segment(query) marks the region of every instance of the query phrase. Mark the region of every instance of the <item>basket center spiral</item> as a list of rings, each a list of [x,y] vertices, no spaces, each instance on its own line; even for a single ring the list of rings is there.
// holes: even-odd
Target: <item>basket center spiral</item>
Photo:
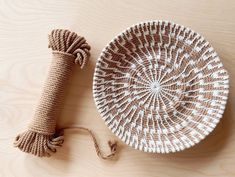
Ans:
[[[168,63],[160,59],[154,58],[149,59],[143,57],[143,63],[137,63],[133,64],[129,67],[133,69],[131,69],[126,71],[126,75],[129,79],[128,86],[129,91],[128,92],[132,98],[133,104],[135,104],[138,109],[142,109],[144,111],[150,112],[154,114],[158,114],[161,119],[162,114],[166,114],[170,112],[180,105],[179,102],[183,99],[185,87],[184,78],[180,75],[179,70]]]
[[[155,94],[159,94],[161,90],[161,86],[159,82],[157,81],[153,81],[155,82],[150,83],[150,88],[151,92]]]

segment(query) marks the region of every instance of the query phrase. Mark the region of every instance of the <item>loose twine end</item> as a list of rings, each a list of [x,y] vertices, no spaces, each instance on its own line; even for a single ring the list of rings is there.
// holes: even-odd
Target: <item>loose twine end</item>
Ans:
[[[107,141],[110,149],[110,154],[106,155],[102,152],[96,138],[94,134],[90,129],[83,127],[78,127],[72,126],[70,127],[66,127],[59,130],[53,135],[45,135],[29,130],[20,134],[15,138],[14,147],[18,147],[21,151],[32,154],[39,157],[49,157],[58,150],[56,149],[60,147],[61,147],[64,141],[64,130],[69,129],[78,129],[85,130],[92,137],[94,145],[97,155],[98,156],[104,160],[111,159],[116,155],[117,149],[117,145],[118,147],[117,141],[111,140]]]
[[[110,148],[111,152],[110,156],[109,154],[108,157],[109,158],[114,157],[116,155],[117,149],[117,145],[118,147],[117,141],[110,141],[109,139],[108,144]]]
[[[87,132],[91,137],[93,141],[94,146],[98,157],[99,157],[105,160],[110,159],[111,159],[116,155],[117,151],[117,145],[118,147],[117,141],[113,140],[109,140],[108,143],[110,149],[110,153],[108,154],[107,155],[102,152],[97,140],[97,139],[94,133],[89,129],[84,127],[76,126],[68,126],[70,127],[65,127],[60,130],[60,131],[64,132],[64,130],[68,129],[83,130]]]

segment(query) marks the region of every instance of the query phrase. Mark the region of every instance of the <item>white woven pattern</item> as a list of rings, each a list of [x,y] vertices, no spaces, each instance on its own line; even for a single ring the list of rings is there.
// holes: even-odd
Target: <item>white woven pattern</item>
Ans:
[[[93,91],[95,102],[100,113],[108,127],[121,139],[127,144],[137,149],[149,152],[165,153],[179,151],[192,146],[200,141],[213,130],[221,118],[225,108],[229,89],[229,78],[227,72],[223,67],[217,54],[207,41],[197,33],[187,28],[170,22],[162,21],[154,21],[135,25],[123,32],[110,42],[102,52],[97,62],[94,76]]]

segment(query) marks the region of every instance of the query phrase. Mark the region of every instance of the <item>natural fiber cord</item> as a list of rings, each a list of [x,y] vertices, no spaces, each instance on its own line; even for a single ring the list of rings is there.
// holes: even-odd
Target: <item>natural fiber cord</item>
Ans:
[[[37,107],[32,121],[27,131],[17,136],[15,141],[14,146],[20,149],[25,152],[33,154],[40,157],[49,156],[56,151],[57,148],[61,146],[64,140],[63,132],[62,130],[66,129],[71,128],[67,127],[60,130],[56,132],[56,120],[60,113],[62,102],[63,104],[64,93],[67,83],[74,68],[75,63],[80,65],[82,69],[85,65],[89,57],[90,53],[89,54],[90,46],[86,42],[85,38],[79,36],[75,33],[67,30],[57,29],[58,30],[53,30],[49,36],[49,46],[52,50],[53,57],[51,67],[42,93],[41,98]],[[116,149],[116,143],[110,144],[111,151],[111,155],[105,156],[100,152],[99,147],[93,133],[89,129],[81,127],[70,127],[75,128],[86,130],[92,136],[98,156],[102,157],[104,160],[115,155]]]
[[[62,131],[68,129],[83,130],[87,132],[92,138],[94,145],[97,155],[98,156],[103,159],[105,160],[111,158],[115,156],[117,149],[117,142],[115,141],[108,141],[108,144],[110,148],[111,152],[110,154],[106,155],[104,155],[101,151],[96,138],[94,134],[90,129],[83,127],[74,126],[70,126],[68,127],[64,127],[64,128],[60,130]]]

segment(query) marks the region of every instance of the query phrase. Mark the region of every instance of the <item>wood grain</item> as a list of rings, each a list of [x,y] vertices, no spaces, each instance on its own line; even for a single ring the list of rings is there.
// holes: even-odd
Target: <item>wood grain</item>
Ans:
[[[199,0],[157,0],[153,1],[127,0],[123,1],[107,0],[94,1],[74,0],[67,1],[63,0],[0,0],[0,7],[0,177],[21,176],[48,177],[61,176],[65,177],[80,176],[113,177],[117,176],[138,177],[148,176],[171,177],[191,176],[196,177],[206,176],[229,177],[235,176],[235,108],[235,84],[234,80],[235,74],[235,10],[235,0],[213,0],[209,1]],[[47,36],[51,29],[58,28],[65,28],[73,30],[86,37],[92,48],[92,56],[89,64],[83,71],[78,68],[69,85],[65,107],[59,121],[59,126],[72,125],[83,125],[94,130],[98,136],[104,150],[108,152],[107,139],[117,139],[107,128],[97,112],[92,96],[92,77],[96,60],[104,46],[115,36],[127,27],[138,22],[152,19],[163,19],[175,22],[191,28],[204,36],[214,46],[230,75],[230,93],[226,111],[221,121],[211,135],[194,147],[185,151],[169,155],[149,154],[134,150],[120,142],[119,155],[117,161],[104,161],[96,157],[92,142],[84,132],[67,131],[65,145],[53,157],[41,159],[21,152],[12,146],[13,141],[16,134],[26,129],[40,95],[42,85],[46,77],[51,55],[47,47],[48,43]]]

